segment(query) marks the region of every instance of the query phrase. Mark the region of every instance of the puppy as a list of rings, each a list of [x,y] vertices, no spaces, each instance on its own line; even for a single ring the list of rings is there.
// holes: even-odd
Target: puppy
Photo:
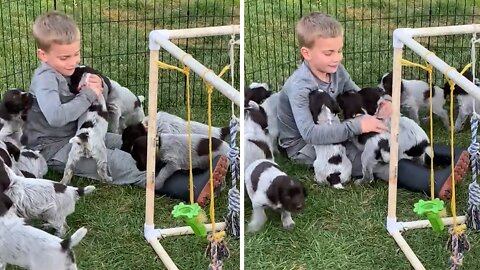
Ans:
[[[110,128],[111,132],[117,133],[121,134],[124,129],[129,125],[141,121],[145,118],[145,114],[142,105],[145,98],[142,96],[137,96],[131,92],[128,88],[121,86],[118,82],[111,80],[112,89],[109,93],[108,97],[106,101],[109,114],[110,124]]]
[[[55,269],[62,270],[76,270],[77,266],[75,260],[75,255],[73,251],[73,247],[77,246],[87,233],[87,229],[82,227],[71,236],[63,240],[60,238],[26,224],[22,218],[16,216],[12,211],[14,207],[12,201],[5,194],[0,194],[0,269],[5,269],[7,264],[15,265],[26,269],[39,270]]]
[[[305,205],[305,199],[307,195],[306,190],[302,183],[290,177],[280,170],[278,165],[271,160],[265,159],[259,159],[250,164],[245,171],[245,183],[249,197],[252,203],[253,212],[251,221],[248,226],[249,232],[255,232],[260,231],[267,220],[265,212],[265,208],[269,208],[280,211],[282,223],[285,229],[292,229],[295,224],[290,213],[301,211]]]
[[[245,107],[247,107],[250,100],[254,101],[258,104],[260,104],[265,100],[272,95],[272,91],[268,89],[270,88],[269,87],[267,83],[262,83],[252,82],[245,90],[244,96],[245,98]]]
[[[430,110],[430,95],[429,84],[426,82],[418,80],[410,80],[402,79],[401,84],[401,105],[407,109],[411,118],[418,124],[419,122],[419,118],[418,114],[420,109]],[[432,90],[432,103],[433,113],[439,117],[440,117],[445,127],[449,128],[449,124],[448,115],[445,109],[443,108],[445,103],[444,89],[434,86]],[[390,72],[383,75],[378,86],[379,87],[386,91],[387,94],[392,95],[393,73]]]
[[[359,149],[363,151],[361,156],[362,166],[363,178],[354,183],[358,185],[372,181],[377,171],[381,175],[385,175],[384,170],[388,170],[388,165],[390,158],[390,132],[379,133],[371,132],[356,137],[353,141]],[[399,144],[399,159],[405,158],[418,160],[422,164],[426,155],[430,155],[430,145],[428,137],[424,130],[416,123],[412,119],[401,116],[400,118],[398,142]],[[379,97],[377,104],[381,102],[378,92],[372,88],[366,88],[358,92],[350,91],[342,94],[337,97],[340,106],[344,112],[344,117],[347,119],[355,117],[360,117],[368,111],[378,111],[378,105],[373,105],[373,108],[366,107],[361,98],[369,95],[374,101],[375,97]],[[390,127],[390,119],[381,119],[387,127]]]
[[[243,143],[245,150],[248,154],[244,156],[244,165],[246,169],[253,161],[260,159],[265,159],[274,160],[273,151],[270,139],[268,136],[268,118],[265,110],[254,101],[250,101],[248,105],[250,106],[244,108],[244,124]]]
[[[62,237],[66,232],[68,228],[66,221],[66,217],[74,212],[76,203],[81,196],[91,193],[95,190],[95,186],[88,186],[84,188],[80,188],[68,186],[53,181],[42,179],[34,179],[16,175],[9,167],[5,166],[4,162],[0,160],[0,192],[4,192],[13,201],[17,215],[23,218],[29,219],[38,218],[48,222],[43,226],[55,229],[57,236]]]
[[[20,158],[21,150],[17,147],[12,138],[5,138],[4,140],[0,140],[0,159],[16,174],[20,176],[24,176],[20,169],[18,165],[20,165],[18,163]]]
[[[338,144],[314,145],[316,153],[316,158],[313,164],[315,172],[315,181],[322,185],[330,185],[337,189],[344,189],[343,185],[350,180],[352,168],[352,165],[346,154],[345,146],[340,143]],[[341,120],[336,116],[340,112],[340,108],[333,98],[326,92],[320,90],[310,92],[309,97],[309,107],[315,124],[326,125],[339,124]]]
[[[278,136],[279,134],[277,118],[278,93],[272,93],[266,83],[253,83],[246,89],[245,98],[245,102],[247,108],[248,106],[249,99],[261,105],[266,113],[268,122],[268,136],[270,140],[270,144],[272,147],[273,153],[278,153]]]
[[[467,93],[466,91],[459,86],[455,84],[454,92],[454,96],[456,97],[459,107],[458,115],[455,122],[454,131],[458,132],[462,130],[465,122],[468,116],[472,115],[473,111],[480,112],[480,102],[475,100],[475,98]],[[444,92],[445,100],[449,96],[451,91],[448,81],[444,86]],[[471,81],[473,81],[473,74],[469,71],[467,71],[462,75],[466,78]],[[475,84],[480,87],[480,81],[475,80]]]
[[[24,147],[20,149],[20,153],[18,161],[16,166],[26,178],[43,178],[47,174],[48,170],[47,163],[45,159],[38,150],[33,150]]]
[[[23,132],[23,127],[26,120],[27,112],[31,107],[33,103],[33,96],[29,93],[27,93],[20,89],[16,88],[14,89],[10,89],[5,92],[2,100],[0,104],[0,139],[4,139],[9,138],[13,140],[17,145],[20,145]]]
[[[164,133],[173,134],[188,134],[188,122],[182,118],[172,114],[165,112],[161,111],[156,114],[157,131],[157,135]],[[204,135],[208,135],[208,125],[194,121],[191,121],[191,133],[194,134]],[[219,127],[212,127],[212,137],[224,140],[230,131],[229,126],[221,128]],[[144,117],[143,124],[147,130],[148,124],[148,117]]]
[[[161,189],[168,178],[174,173],[179,170],[189,170],[189,157],[188,134],[161,134],[158,138],[157,151],[156,159],[158,164],[163,163],[161,168],[156,178],[156,188]],[[207,169],[209,166],[209,140],[207,136],[195,134],[191,134],[192,150],[192,168],[197,169]],[[147,144],[147,136],[137,137],[133,142],[130,153],[135,160],[138,169],[142,171],[146,170]],[[217,138],[212,138],[212,158],[222,155],[227,156],[230,150],[229,144]]]
[[[104,96],[100,95],[94,103],[90,107],[87,112],[82,115],[78,120],[79,129],[77,131],[75,136],[69,140],[72,146],[69,154],[61,183],[67,185],[70,183],[76,163],[82,158],[93,158],[97,164],[97,172],[101,179],[106,182],[111,182],[114,180],[108,175],[107,149],[104,141],[108,127],[107,116],[108,114],[105,101]],[[81,88],[85,83],[88,73],[84,73],[81,78],[81,82],[76,82],[77,76],[71,76],[72,85],[79,85]]]

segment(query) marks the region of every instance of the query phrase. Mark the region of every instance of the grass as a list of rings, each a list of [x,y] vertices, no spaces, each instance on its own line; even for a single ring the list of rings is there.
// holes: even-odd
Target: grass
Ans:
[[[36,16],[55,7],[69,14],[78,22],[82,35],[82,62],[102,71],[106,75],[131,89],[135,93],[147,96],[148,74],[148,33],[154,29],[174,29],[231,24],[239,22],[239,0],[210,1],[168,1],[164,0],[116,1],[66,1],[40,0],[36,1],[2,1],[0,7],[0,88],[21,87],[28,89],[32,72],[37,66],[34,41],[30,33],[31,26]],[[145,207],[145,191],[137,187],[104,185],[92,180],[75,178],[71,184],[81,186],[92,184],[98,188],[94,194],[80,200],[75,211],[67,220],[71,228],[69,234],[84,225],[90,231],[76,250],[79,269],[164,269],[163,265],[156,254],[143,237],[143,230]],[[180,269],[206,269],[209,263],[204,254],[207,244],[205,240],[190,236],[163,239],[162,243],[174,261]],[[217,72],[229,63],[228,52],[229,37],[216,37],[174,41],[206,66]],[[185,117],[184,86],[184,77],[174,72],[162,71],[160,76],[158,109]],[[178,201],[158,196],[155,199],[155,223],[158,229],[186,225],[172,219],[170,212]],[[192,119],[206,123],[206,93],[200,78],[192,74],[193,107]],[[230,118],[230,101],[215,92],[213,102],[213,125],[227,125]],[[232,256],[225,261],[225,269],[238,269],[240,252],[239,241],[227,237]],[[216,200],[216,219],[220,222],[227,213],[227,191]],[[161,60],[177,65],[177,61],[165,53],[161,53]],[[61,174],[49,171],[48,179],[61,179]],[[239,81],[237,68],[237,87]]]
[[[480,22],[480,6],[472,0],[459,1],[410,1],[351,1],[345,0],[327,1],[265,1],[245,1],[246,20],[245,53],[245,65],[246,82],[259,81],[270,83],[275,90],[280,90],[283,83],[298,65],[298,55],[294,33],[294,24],[302,15],[315,10],[327,12],[338,18],[345,28],[344,64],[354,80],[361,87],[375,85],[382,74],[390,69],[392,64],[391,33],[396,27],[421,27]],[[305,210],[294,217],[297,226],[291,231],[284,231],[281,225],[279,214],[274,212],[268,213],[269,219],[264,230],[256,234],[246,234],[245,239],[245,269],[411,269],[410,264],[386,230],[388,185],[380,181],[364,187],[349,186],[346,190],[340,191],[318,186],[313,180],[314,176],[313,169],[293,163],[281,156],[276,156],[276,160],[286,173],[304,182],[309,192]],[[427,269],[447,269],[449,255],[446,249],[447,233],[437,234],[428,229],[403,232],[404,237]],[[468,44],[470,36],[427,38],[419,40],[449,64],[462,68],[470,59]],[[413,212],[413,204],[420,199],[425,199],[425,195],[398,190],[397,215],[401,221],[418,219]],[[469,230],[469,239],[473,249],[465,253],[463,269],[477,269],[480,264],[480,236]],[[469,175],[459,186],[457,192],[457,214],[463,214],[468,196]],[[434,123],[434,142],[448,143],[449,135],[436,117]],[[455,135],[455,145],[465,147],[469,145],[469,128]],[[406,78],[426,78],[423,72],[410,68],[403,71]],[[245,225],[251,217],[250,199],[245,195]],[[407,51],[405,58],[419,61],[418,57]],[[442,84],[441,74],[437,72],[435,82]],[[428,122],[421,124],[428,132]]]

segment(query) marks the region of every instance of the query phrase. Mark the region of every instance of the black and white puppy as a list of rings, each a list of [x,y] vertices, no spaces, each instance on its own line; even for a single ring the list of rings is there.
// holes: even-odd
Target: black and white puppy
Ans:
[[[270,144],[272,147],[273,153],[278,153],[278,140],[279,132],[278,128],[277,111],[279,93],[274,93],[269,90],[268,84],[264,83],[253,83],[246,89],[245,98],[245,104],[248,104],[248,100],[253,100],[263,108],[267,115],[268,125],[268,136],[270,140]]]
[[[67,185],[70,183],[76,163],[82,158],[93,158],[97,164],[97,172],[101,179],[106,182],[112,182],[113,180],[108,172],[107,153],[107,149],[104,141],[108,128],[107,118],[108,114],[105,100],[103,95],[99,95],[94,103],[90,107],[87,112],[82,115],[78,120],[78,129],[75,136],[69,140],[72,146],[68,156],[63,177],[60,183]],[[89,73],[82,73],[80,81],[76,74],[78,69],[76,69],[74,75],[71,76],[71,83],[73,86],[82,87]]]
[[[263,159],[274,160],[273,151],[273,147],[268,136],[268,118],[264,109],[255,102],[250,100],[247,107],[244,108],[244,121],[243,144],[245,148],[245,152],[249,154],[243,156],[244,158],[244,165],[246,169],[254,160]]]
[[[457,132],[462,130],[465,122],[468,116],[472,115],[473,111],[480,112],[480,102],[475,100],[475,98],[467,93],[466,91],[459,86],[455,84],[454,93],[454,97],[456,97],[459,107],[458,115],[455,122],[454,130]],[[451,91],[448,81],[444,86],[444,90],[445,100],[449,96]],[[462,75],[466,78],[471,81],[473,81],[473,74],[469,71],[467,71]],[[480,82],[475,78],[475,84],[480,87]]]
[[[373,180],[374,175],[385,176],[383,180],[388,180],[388,165],[390,158],[390,133],[386,132],[380,134],[373,132],[360,135],[353,140],[359,150],[363,150],[361,158],[362,164],[363,178],[354,183],[361,184],[369,182]],[[430,156],[430,145],[428,137],[424,130],[416,123],[411,118],[400,116],[398,143],[399,143],[399,159],[403,158],[417,160],[422,164],[426,155]],[[379,107],[372,102],[370,105],[363,103],[362,97],[370,95],[370,99],[374,100],[377,96],[379,99],[377,105],[381,102],[379,93],[373,88],[365,88],[358,92],[350,91],[338,96],[340,106],[344,112],[344,117],[349,118],[362,116],[368,111],[377,111]],[[387,127],[390,127],[390,119],[381,119]],[[373,108],[365,106],[374,106]]]
[[[352,165],[346,154],[345,146],[340,143],[336,144],[314,145],[316,154],[316,158],[313,164],[316,182],[322,185],[330,185],[337,189],[344,189],[343,185],[349,181],[351,176]],[[340,124],[340,121],[337,115],[340,111],[338,104],[335,101],[328,93],[321,90],[311,91],[309,95],[309,107],[315,124],[322,125],[322,126]]]
[[[245,174],[245,183],[249,197],[252,203],[253,212],[251,221],[248,226],[249,232],[256,232],[262,229],[267,219],[265,212],[265,208],[269,208],[280,211],[282,223],[285,229],[293,229],[295,224],[291,216],[291,212],[300,212],[304,207],[307,194],[306,190],[302,183],[290,177],[280,170],[278,165],[271,160],[265,159],[259,159],[250,164],[246,169]]]
[[[16,167],[20,170],[23,175],[28,178],[43,178],[47,174],[48,170],[47,162],[40,152],[41,151],[29,149],[24,147],[20,148],[20,154],[17,164],[16,162]]]
[[[0,269],[6,269],[7,264],[13,265],[28,269],[47,270],[45,269],[73,270],[77,269],[73,247],[77,246],[87,233],[87,229],[82,227],[78,230],[70,237],[63,239],[26,224],[24,219],[15,215],[13,203],[8,196],[4,194],[0,194]]]
[[[430,110],[430,94],[429,85],[427,82],[419,80],[410,80],[402,79],[401,84],[401,105],[408,110],[410,118],[414,120],[418,125],[419,121],[419,110],[423,109]],[[449,128],[448,114],[444,108],[445,102],[444,89],[437,86],[434,86],[432,90],[432,103],[433,113],[439,117],[446,128]],[[387,94],[392,95],[393,73],[390,72],[383,75],[378,86],[379,87],[386,91]]]
[[[164,133],[173,134],[188,134],[188,122],[182,118],[172,114],[163,111],[159,111],[156,116],[157,131],[157,135]],[[204,135],[208,135],[208,125],[195,121],[191,121],[191,133],[194,134]],[[229,134],[230,130],[228,126],[223,128],[217,127],[212,127],[212,137],[224,140]],[[148,127],[148,117],[145,117],[142,122],[146,130]]]
[[[174,173],[179,170],[189,170],[189,147],[187,134],[160,134],[158,137],[157,154],[157,163],[161,161],[164,165],[160,170],[156,178],[156,187],[161,188],[167,179]],[[208,136],[196,134],[191,134],[192,150],[192,167],[196,169],[207,169],[209,165],[209,140]],[[144,135],[134,138],[128,138],[128,141],[131,141],[131,147],[129,152],[135,160],[139,170],[146,170],[147,142],[147,137]],[[230,147],[226,142],[216,138],[212,138],[212,154],[213,158],[222,155],[229,155]],[[139,132],[132,132],[133,128],[128,127],[124,131],[124,135],[126,132],[137,135],[142,133],[141,129],[145,132],[144,128],[142,124],[137,124],[136,126]],[[124,144],[124,149],[129,150],[127,149]]]
[[[267,83],[262,83],[252,82],[245,90],[244,94],[245,100],[244,98],[245,104],[244,102],[245,107],[247,107],[250,100],[254,101],[258,104],[260,104],[274,93],[269,89],[269,87]]]
[[[66,217],[75,211],[75,205],[81,196],[91,193],[95,190],[95,186],[88,186],[84,188],[80,188],[68,186],[52,181],[44,179],[34,179],[16,175],[9,167],[5,166],[4,162],[0,160],[0,192],[4,193],[13,201],[17,215],[23,218],[30,219],[40,219],[48,222],[43,226],[55,229],[56,235],[62,237],[68,229]]]
[[[4,139],[9,138],[15,141],[16,146],[21,144],[21,138],[23,134],[23,127],[26,120],[27,112],[31,108],[33,101],[33,96],[29,93],[27,93],[20,89],[16,88],[7,90],[4,94],[2,100],[0,104],[0,139]]]

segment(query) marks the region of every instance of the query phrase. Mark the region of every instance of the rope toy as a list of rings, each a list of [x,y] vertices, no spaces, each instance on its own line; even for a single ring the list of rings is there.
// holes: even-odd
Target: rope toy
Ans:
[[[237,238],[240,237],[240,193],[237,187],[236,183],[239,176],[240,169],[239,154],[239,150],[236,144],[236,137],[238,125],[238,120],[233,116],[230,122],[230,143],[231,149],[229,153],[230,164],[231,174],[231,179],[232,183],[228,193],[228,214],[226,220],[226,226],[228,234]]]
[[[469,191],[468,206],[466,216],[466,222],[469,228],[476,230],[480,230],[480,186],[477,181],[478,171],[480,167],[480,156],[479,152],[480,148],[480,145],[477,141],[477,136],[479,121],[479,116],[475,110],[475,100],[473,100],[473,113],[471,119],[471,143],[468,149],[470,156],[470,164],[472,172],[472,180],[469,186]],[[474,84],[475,82],[475,77],[476,49],[475,44],[480,41],[480,39],[476,39],[476,34],[474,34],[471,41],[472,46],[471,51],[471,56],[472,60],[471,64],[473,79]]]
[[[240,177],[240,158],[239,149],[236,145],[236,138],[239,122],[235,115],[235,105],[232,101],[231,107],[232,115],[230,123],[230,149],[229,155],[231,175],[231,187],[228,193],[228,213],[225,221],[227,233],[231,236],[238,238],[240,237],[240,193],[237,187],[237,181]],[[234,77],[235,77],[234,68],[235,61],[234,48],[235,44],[238,44],[233,33],[229,42],[230,46],[230,71],[231,85],[233,86],[235,82]]]

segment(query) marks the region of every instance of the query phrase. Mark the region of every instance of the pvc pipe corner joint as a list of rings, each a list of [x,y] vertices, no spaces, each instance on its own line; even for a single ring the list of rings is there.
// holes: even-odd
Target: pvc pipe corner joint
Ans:
[[[396,218],[391,218],[387,217],[387,231],[391,234],[398,232],[401,230],[401,226],[396,220]]]
[[[402,36],[404,36],[412,38],[412,29],[410,28],[399,28],[393,31],[393,47],[396,48],[400,49],[403,48],[404,44],[400,39],[399,37]]]
[[[166,39],[168,40],[170,36],[169,34],[169,30],[154,30],[150,32],[149,37],[149,50],[160,50],[160,45],[155,41],[161,39]]]
[[[158,239],[161,235],[161,233],[159,229],[155,229],[154,226],[155,225],[149,225],[145,224],[144,227],[144,237],[147,241],[153,239]]]

